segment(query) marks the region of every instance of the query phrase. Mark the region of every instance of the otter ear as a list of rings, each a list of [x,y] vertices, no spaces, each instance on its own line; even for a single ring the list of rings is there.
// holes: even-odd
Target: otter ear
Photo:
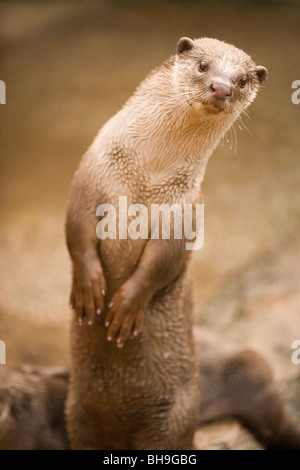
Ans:
[[[194,41],[191,39],[187,37],[181,37],[177,44],[177,54],[181,54],[183,52],[191,50],[194,46]]]
[[[262,66],[257,66],[255,70],[257,76],[260,83],[261,84],[263,84],[267,78],[268,74],[268,69]]]

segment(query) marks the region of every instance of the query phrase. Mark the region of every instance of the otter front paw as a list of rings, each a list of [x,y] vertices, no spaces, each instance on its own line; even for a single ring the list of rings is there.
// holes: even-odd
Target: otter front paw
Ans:
[[[92,325],[95,319],[96,313],[99,315],[104,308],[104,299],[106,288],[106,283],[102,268],[99,259],[94,259],[79,269],[74,268],[72,288],[70,298],[70,307],[75,310],[77,320],[80,325],[83,324],[84,318],[86,318],[88,325]]]
[[[140,332],[142,328],[144,313],[146,307],[154,293],[149,286],[142,286],[137,280],[132,277],[127,280],[118,290],[114,295],[109,305],[109,311],[106,317],[105,326],[109,327],[107,335],[107,340],[110,341],[116,337],[117,346],[121,348],[124,346],[124,342],[132,335],[137,336]]]

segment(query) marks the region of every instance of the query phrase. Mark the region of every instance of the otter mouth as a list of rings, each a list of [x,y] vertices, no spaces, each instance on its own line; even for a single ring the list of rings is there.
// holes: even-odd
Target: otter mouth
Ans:
[[[222,108],[211,102],[205,102],[205,101],[201,103],[202,105],[202,106],[207,113],[211,113],[215,114],[224,111],[224,107]]]
[[[199,106],[202,110],[204,110],[206,114],[216,114],[221,113],[227,111],[225,110],[229,111],[229,104],[227,101],[216,98],[212,96],[213,97],[208,97],[205,99],[195,96],[191,96],[193,97],[186,97],[187,102],[191,107],[196,106],[199,110]]]
[[[210,99],[208,100],[203,100],[202,99],[201,104],[206,113],[217,114],[223,112],[227,109],[228,109],[228,105],[227,101],[216,99]]]

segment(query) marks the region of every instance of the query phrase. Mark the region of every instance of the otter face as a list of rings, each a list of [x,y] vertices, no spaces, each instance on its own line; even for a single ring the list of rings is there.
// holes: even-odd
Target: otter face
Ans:
[[[210,115],[231,114],[235,120],[241,112],[247,108],[254,99],[258,90],[267,77],[268,71],[264,66],[257,66],[247,54],[234,46],[215,39],[205,38],[192,40],[183,36],[177,44],[177,52],[175,64],[177,91],[187,102],[191,107],[200,112]]]

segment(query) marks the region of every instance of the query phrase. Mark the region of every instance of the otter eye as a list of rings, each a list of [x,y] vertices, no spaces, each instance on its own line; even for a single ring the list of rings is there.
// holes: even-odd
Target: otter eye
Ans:
[[[199,67],[200,71],[204,72],[205,71],[208,69],[208,65],[205,61],[201,61],[199,65]]]
[[[245,87],[248,81],[248,77],[245,76],[241,78],[240,81],[240,87],[243,88]]]

